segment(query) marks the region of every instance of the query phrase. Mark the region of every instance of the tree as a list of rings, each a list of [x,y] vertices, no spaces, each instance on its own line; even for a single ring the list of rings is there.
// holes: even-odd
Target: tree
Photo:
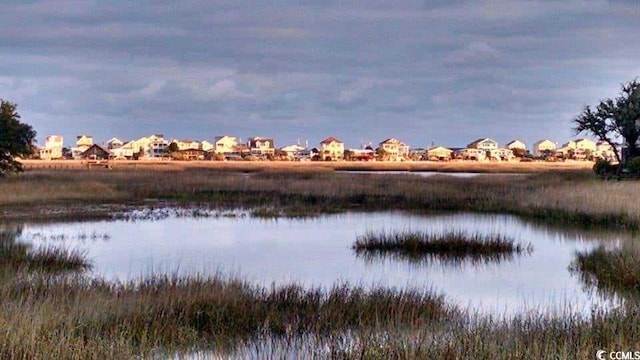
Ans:
[[[20,115],[16,112],[17,105],[5,100],[0,99],[0,176],[3,176],[10,172],[19,172],[23,170],[22,164],[14,159],[17,157],[27,157],[33,154],[33,145],[36,135],[36,133],[31,126],[20,122]]]
[[[599,105],[593,109],[587,105],[582,113],[574,119],[576,134],[583,133],[590,133],[601,141],[605,142],[612,146],[617,162],[622,163],[620,155],[617,150],[621,144],[627,147],[628,158],[632,158],[640,156],[637,142],[640,137],[640,84],[637,79],[622,85],[622,89],[618,97],[601,101]],[[619,143],[621,139],[625,143]]]
[[[350,149],[346,149],[344,150],[344,154],[343,156],[344,160],[349,161],[353,160],[354,156],[354,155],[353,151],[349,150]]]
[[[176,152],[179,151],[179,147],[177,143],[175,142],[171,142],[171,144],[164,149],[164,153],[167,154],[171,154]]]
[[[65,159],[69,160],[73,158],[72,152],[70,148],[66,147],[63,147],[62,150],[62,157]]]
[[[385,161],[389,160],[389,154],[386,150],[381,147],[379,147],[376,151],[376,156],[377,160],[381,161]]]
[[[511,149],[515,157],[519,158],[523,158],[527,156],[527,152],[525,149],[519,148],[514,148],[512,149]]]

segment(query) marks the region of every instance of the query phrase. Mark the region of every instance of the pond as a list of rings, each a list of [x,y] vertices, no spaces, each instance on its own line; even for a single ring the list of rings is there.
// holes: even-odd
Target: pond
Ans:
[[[609,301],[584,288],[579,277],[568,269],[577,252],[592,249],[602,244],[615,245],[632,238],[630,234],[617,232],[586,231],[548,227],[524,221],[514,216],[469,214],[417,215],[400,212],[352,212],[306,219],[288,219],[266,220],[242,214],[230,216],[196,217],[172,215],[138,219],[48,224],[23,224],[20,240],[38,245],[57,245],[85,251],[93,265],[92,274],[114,280],[134,279],[154,273],[187,274],[221,274],[240,277],[265,286],[295,282],[309,287],[316,286],[328,287],[341,282],[365,286],[380,285],[401,288],[430,289],[445,295],[446,299],[463,307],[485,313],[504,315],[530,310],[566,310],[586,312],[593,306],[607,306]],[[411,262],[397,258],[365,258],[358,256],[351,247],[358,236],[366,233],[392,230],[446,231],[453,230],[508,236],[519,242],[531,243],[533,251],[500,261],[483,263]]]

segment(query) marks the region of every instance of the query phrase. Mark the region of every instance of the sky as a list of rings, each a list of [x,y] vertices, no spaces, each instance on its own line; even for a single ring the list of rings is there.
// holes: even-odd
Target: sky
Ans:
[[[517,138],[529,144],[543,138],[562,143],[573,137],[572,120],[586,106],[617,95],[621,84],[640,76],[640,1],[625,1],[409,0],[279,0],[91,1],[69,0],[43,1],[0,1],[0,98],[16,103],[23,121],[35,127],[41,145],[46,135],[57,134],[65,136],[65,146],[72,146],[78,134],[91,134],[98,143],[116,137],[125,140],[160,133],[171,139],[211,140],[219,135],[274,137],[277,147],[308,140],[311,146],[332,135],[354,147],[395,137],[414,147],[437,145],[459,147],[481,137],[490,137],[502,144]]]

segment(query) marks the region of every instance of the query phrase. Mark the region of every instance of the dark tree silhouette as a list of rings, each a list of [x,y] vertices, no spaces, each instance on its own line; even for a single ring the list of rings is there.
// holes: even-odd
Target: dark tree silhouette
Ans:
[[[11,172],[19,172],[23,170],[22,164],[14,159],[20,157],[26,158],[33,154],[34,144],[36,133],[31,126],[20,122],[20,116],[16,111],[17,105],[5,100],[0,99],[0,176],[4,176]]]
[[[623,84],[621,92],[617,98],[601,101],[597,107],[592,109],[590,106],[586,106],[582,113],[574,119],[576,133],[590,133],[601,141],[608,143],[615,149],[614,153],[619,163],[622,163],[620,155],[617,150],[623,144],[627,149],[628,158],[632,158],[640,156],[637,143],[640,136],[640,84],[636,79],[626,84]]]

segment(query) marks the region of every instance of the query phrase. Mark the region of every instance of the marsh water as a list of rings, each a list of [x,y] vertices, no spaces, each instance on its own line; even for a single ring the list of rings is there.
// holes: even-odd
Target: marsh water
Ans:
[[[261,285],[296,283],[309,287],[319,286],[327,288],[343,282],[364,286],[386,286],[398,288],[428,289],[444,294],[446,299],[466,308],[496,314],[509,314],[530,310],[588,311],[592,306],[602,306],[607,302],[582,284],[578,275],[568,269],[578,251],[586,251],[600,245],[616,246],[632,237],[629,233],[579,230],[545,226],[504,215],[457,214],[443,215],[413,215],[402,212],[348,213],[311,218],[267,220],[240,213],[203,217],[178,215],[168,212],[161,216],[135,216],[122,220],[22,225],[21,241],[30,242],[37,246],[55,245],[85,251],[93,266],[92,275],[114,280],[127,280],[160,273],[187,275],[220,274],[239,277]],[[534,251],[493,262],[409,261],[392,257],[360,257],[350,248],[358,236],[371,232],[396,230],[442,232],[450,230],[502,235],[533,246]]]

